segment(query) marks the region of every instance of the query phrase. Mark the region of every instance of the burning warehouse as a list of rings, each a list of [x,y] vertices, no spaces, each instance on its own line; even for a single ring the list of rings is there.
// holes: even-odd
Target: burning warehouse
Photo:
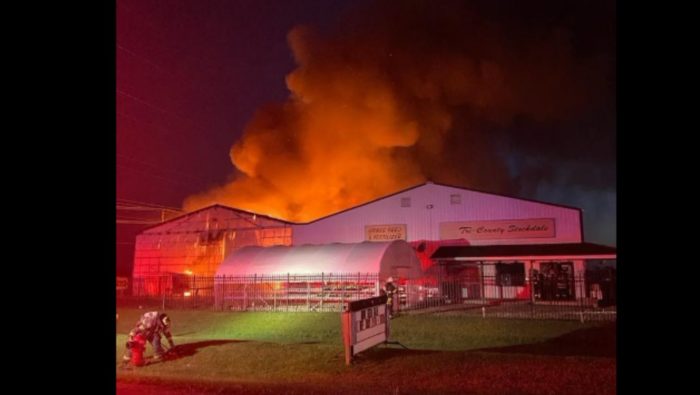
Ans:
[[[145,230],[137,237],[133,275],[135,293],[148,295],[196,293],[213,297],[219,307],[248,309],[255,306],[276,309],[280,306],[310,308],[326,303],[336,309],[337,302],[378,294],[382,282],[391,275],[398,283],[402,293],[401,302],[408,306],[432,298],[438,298],[449,303],[466,303],[471,300],[504,299],[546,301],[553,300],[575,300],[591,297],[591,286],[574,280],[584,276],[587,262],[616,259],[614,248],[584,242],[581,209],[494,194],[428,182],[310,222],[296,223],[219,205],[203,208]],[[192,286],[196,277],[209,279],[205,286]]]
[[[614,233],[615,77],[614,5],[556,6],[557,19],[528,3],[511,7],[485,2],[446,1],[439,7],[428,1],[378,3],[327,30],[298,24],[286,35],[295,66],[283,79],[289,93],[283,101],[266,100],[244,124],[224,106],[216,122],[201,114],[203,98],[193,94],[189,116],[198,116],[196,128],[181,126],[192,143],[171,145],[186,151],[202,142],[216,150],[197,151],[177,163],[209,163],[207,155],[222,155],[225,145],[235,171],[222,183],[224,174],[198,166],[196,179],[206,179],[207,190],[190,190],[182,205],[187,214],[146,229],[136,237],[132,285],[135,294],[215,297],[223,285],[214,281],[218,273],[232,281],[249,277],[287,295],[292,287],[306,287],[308,299],[335,292],[351,298],[358,287],[370,291],[366,278],[381,284],[385,275],[376,255],[370,265],[344,259],[342,244],[362,252],[369,243],[405,242],[418,260],[421,272],[417,279],[401,273],[397,262],[385,274],[394,276],[403,292],[417,288],[418,300],[437,296],[449,304],[494,298],[542,301],[575,300],[595,293],[587,282],[578,281],[594,263],[615,259],[615,249],[584,242],[581,209],[427,182],[431,179],[531,197],[546,196],[594,208],[606,222],[590,221],[587,225],[601,224],[598,234]],[[230,86],[222,103],[237,103],[246,96]],[[201,134],[199,130],[226,123],[231,133]],[[279,306],[278,293],[255,304]],[[303,268],[276,254],[273,250],[305,262]],[[251,92],[273,90],[253,82]],[[328,276],[348,276],[346,281],[328,281]],[[135,126],[124,120],[125,136]],[[196,82],[197,92],[211,89]],[[576,22],[584,14],[591,23]],[[238,70],[233,68],[217,65],[216,70]],[[328,251],[338,256],[320,259]],[[134,181],[133,190],[143,189]]]

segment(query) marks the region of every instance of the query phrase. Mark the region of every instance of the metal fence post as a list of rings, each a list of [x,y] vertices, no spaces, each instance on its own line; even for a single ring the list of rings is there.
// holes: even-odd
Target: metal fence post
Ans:
[[[527,277],[528,281],[528,285],[530,292],[530,317],[534,319],[535,312],[534,308],[535,302],[535,294],[534,281],[533,277],[534,273],[533,264],[533,260],[529,261],[529,272]]]
[[[327,276],[323,273],[294,276],[295,288],[291,289],[292,276],[290,271],[284,280],[284,274],[264,275],[258,280],[257,274],[236,276],[192,276],[187,279],[189,289],[184,290],[195,294],[185,297],[182,292],[180,278],[174,278],[165,274],[157,274],[144,277],[134,277],[132,285],[133,299],[124,302],[142,304],[142,308],[152,308],[160,302],[162,310],[175,308],[198,309],[207,303],[215,310],[288,311],[303,311],[304,301],[302,282],[306,282],[306,311],[335,311],[342,303],[379,294],[381,286],[378,273],[331,273]],[[532,273],[526,277],[525,286],[531,290],[528,298],[512,293],[508,286],[503,286],[503,298],[499,296],[495,275],[485,276],[486,262],[477,262],[476,266],[480,269],[478,284],[472,273],[466,276],[449,276],[443,271],[438,271],[435,276],[423,282],[413,279],[404,282],[405,294],[401,304],[397,303],[397,309],[411,310],[434,307],[445,304],[445,298],[454,298],[453,304],[461,299],[459,287],[464,283],[468,286],[467,295],[469,307],[480,307],[482,318],[487,318],[487,310],[491,307],[491,317],[547,319],[551,318],[585,322],[600,320],[616,320],[616,308],[606,309],[594,307],[599,295],[594,295],[587,287],[587,279],[583,274],[575,275],[573,282],[576,293],[576,300],[571,293],[557,293],[553,290],[545,290],[545,294],[537,294],[535,288],[539,278]],[[494,290],[494,303],[489,303],[486,290]],[[431,289],[427,292],[419,288],[428,282]],[[286,296],[280,294],[280,287],[286,284]],[[277,302],[281,303],[286,300],[286,309],[282,309]],[[442,298],[432,296],[436,289]],[[478,310],[469,309],[471,313],[479,314]],[[615,296],[606,294],[606,300]],[[476,296],[480,287],[481,297]],[[269,299],[273,299],[273,304],[269,305]]]
[[[481,287],[482,307],[482,317],[485,318],[485,310],[486,302],[485,293],[484,272],[484,265],[482,260],[480,263],[480,279]]]
[[[277,294],[279,282],[278,279],[273,279],[274,282],[272,283],[274,284],[273,289],[273,311],[277,311]]]
[[[578,286],[575,286],[575,297],[579,300],[580,314],[581,323],[584,323],[584,311],[586,307],[585,305],[586,299],[586,295],[585,291],[583,278],[581,274],[578,276],[575,275],[574,280],[575,283],[578,283]]]
[[[160,290],[162,294],[162,311],[165,311],[165,290],[163,284],[164,277],[162,275],[159,282],[160,288]]]

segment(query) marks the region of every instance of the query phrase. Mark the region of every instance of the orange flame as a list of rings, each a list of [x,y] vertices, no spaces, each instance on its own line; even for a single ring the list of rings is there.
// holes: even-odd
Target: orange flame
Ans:
[[[365,28],[322,39],[306,28],[298,27],[289,32],[288,40],[298,66],[285,80],[292,96],[285,103],[268,105],[258,110],[230,151],[231,160],[238,172],[232,182],[187,198],[183,205],[187,212],[216,203],[295,221],[308,221],[420,183],[429,178],[446,183],[472,186],[504,193],[511,184],[504,161],[498,157],[484,125],[506,126],[517,114],[538,120],[564,118],[595,90],[583,77],[593,69],[589,63],[575,61],[568,35],[558,30],[541,35],[522,35],[497,29],[474,16],[464,20],[451,15],[461,11],[461,2],[455,2],[456,11],[448,9],[396,7],[388,3],[384,17],[371,19]],[[433,12],[445,12],[440,18],[423,16]],[[518,48],[503,48],[511,42],[517,42]],[[530,43],[523,42],[522,37],[536,37]]]

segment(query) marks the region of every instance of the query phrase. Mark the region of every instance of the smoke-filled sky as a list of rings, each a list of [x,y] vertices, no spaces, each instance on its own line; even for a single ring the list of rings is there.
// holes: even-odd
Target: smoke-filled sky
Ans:
[[[195,209],[216,202],[292,220],[307,221],[428,180],[584,208],[586,240],[614,245],[616,225],[615,108],[615,3],[611,1],[487,1],[205,0],[117,0],[117,198]]]

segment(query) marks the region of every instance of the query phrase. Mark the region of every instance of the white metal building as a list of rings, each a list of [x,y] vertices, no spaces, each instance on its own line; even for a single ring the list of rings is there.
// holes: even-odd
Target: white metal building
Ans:
[[[472,245],[576,243],[583,241],[582,220],[582,211],[578,208],[533,201],[476,191],[468,189],[428,182],[311,222],[293,225],[293,244],[355,243],[367,240],[374,241],[384,241],[394,239],[403,239],[410,242],[421,240],[444,240],[465,239]],[[487,231],[503,227],[513,227],[512,232],[507,229],[502,233]]]
[[[279,272],[304,271],[294,263],[303,260],[317,272],[354,272],[357,262],[343,261],[329,261],[319,252],[343,249],[337,243],[364,245],[402,240],[412,246],[424,272],[438,264],[465,278],[481,279],[482,284],[467,283],[460,292],[464,298],[489,297],[493,294],[483,283],[484,276],[494,276],[501,298],[504,289],[515,298],[531,298],[534,293],[523,283],[533,273],[546,273],[567,278],[583,275],[585,259],[615,259],[615,249],[583,242],[582,210],[578,208],[523,199],[430,182],[422,184],[307,223],[294,223],[224,206],[216,205],[192,212],[148,229],[137,237],[133,278],[169,273],[208,275],[228,273],[255,273],[258,269],[274,267]],[[576,298],[584,291],[570,286],[565,297]],[[296,246],[292,249],[276,247],[266,250],[259,248],[238,250],[247,247]],[[563,254],[555,253],[552,246],[558,246],[571,253]],[[475,247],[503,247],[498,250],[475,250]],[[529,248],[526,254],[518,252],[518,246]],[[446,248],[459,245],[458,250]],[[378,270],[381,282],[384,274]]]

